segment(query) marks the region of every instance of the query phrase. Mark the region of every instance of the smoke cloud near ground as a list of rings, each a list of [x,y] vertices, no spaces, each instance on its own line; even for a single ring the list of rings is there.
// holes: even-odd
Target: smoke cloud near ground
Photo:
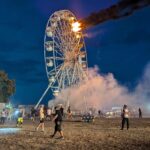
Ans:
[[[96,13],[92,13],[92,14],[85,18],[80,20],[79,22],[81,23],[82,27],[82,29],[85,29],[90,27],[104,22],[109,20],[122,18],[123,17],[128,16],[132,14],[137,10],[150,5],[150,0],[122,0],[120,1],[116,4],[111,6],[111,7],[101,10],[100,11]]]
[[[146,67],[143,76],[137,85],[134,90],[130,91],[129,90],[126,86],[120,85],[111,72],[106,75],[101,75],[103,74],[99,73],[99,69],[96,65],[94,68],[89,68],[89,77],[88,81],[83,81],[80,85],[79,87],[71,87],[64,90],[54,99],[55,104],[67,104],[69,100],[69,104],[72,108],[73,109],[86,111],[86,108],[94,108],[98,110],[100,109],[102,110],[109,109],[109,110],[113,107],[120,106],[124,106],[122,105],[126,104],[137,109],[140,107],[144,110],[150,110],[150,62]]]

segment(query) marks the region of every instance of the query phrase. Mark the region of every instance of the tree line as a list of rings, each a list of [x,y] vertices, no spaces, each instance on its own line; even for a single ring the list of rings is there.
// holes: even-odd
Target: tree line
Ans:
[[[0,103],[5,103],[9,102],[9,97],[13,95],[14,94],[16,89],[15,86],[15,80],[13,80],[9,79],[7,73],[6,75],[5,71],[0,71]]]

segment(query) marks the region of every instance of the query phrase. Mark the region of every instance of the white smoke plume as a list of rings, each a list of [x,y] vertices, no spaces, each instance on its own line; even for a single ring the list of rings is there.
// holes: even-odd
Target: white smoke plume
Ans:
[[[98,67],[90,68],[89,71],[89,80],[82,83],[81,83],[79,87],[71,87],[64,90],[54,99],[55,103],[59,103],[66,104],[69,100],[69,105],[74,109],[80,110],[84,110],[85,108],[89,108],[93,107],[97,109],[97,110],[102,109],[109,109],[114,106],[121,106],[125,104],[136,108],[137,110],[140,106],[143,109],[147,108],[149,102],[150,104],[150,64],[148,64],[145,69],[144,74],[142,78],[132,92],[130,92],[128,88],[122,85],[120,85],[114,77],[112,73],[106,74],[108,75],[103,75],[98,73],[99,70]]]

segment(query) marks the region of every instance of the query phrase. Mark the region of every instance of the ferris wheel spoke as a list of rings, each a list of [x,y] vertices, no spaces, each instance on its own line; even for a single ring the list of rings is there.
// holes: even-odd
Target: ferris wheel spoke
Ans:
[[[57,44],[58,47],[61,47],[62,41],[59,37],[61,35],[54,35],[55,41],[57,38],[57,40],[56,44],[57,42],[61,45],[60,46]]]
[[[56,70],[57,71],[60,69],[63,64],[59,64],[61,65],[56,66],[56,68],[54,68],[50,71],[47,73],[50,74]]]
[[[69,81],[67,82],[70,86],[70,80],[68,74],[68,68],[65,68],[64,72],[65,76],[65,80]]]
[[[58,80],[59,75],[61,70],[61,68],[60,68],[55,75],[54,79],[55,81]],[[51,83],[52,86],[57,84],[55,83],[57,82],[55,82]]]
[[[63,23],[64,25],[64,29],[66,34],[64,35],[65,39],[65,42],[66,40],[69,44],[71,42],[68,40],[70,36],[69,32],[68,32],[70,29],[68,21],[64,21]]]
[[[54,37],[57,38],[58,42],[61,44],[65,41],[62,40],[62,36],[59,32],[55,32]]]
[[[54,46],[58,48],[61,49],[61,46],[59,45],[59,43],[58,43],[59,41],[57,42],[56,39],[54,39],[55,41],[54,41]],[[55,38],[55,37],[54,37]]]
[[[76,63],[75,63],[73,68],[73,72],[71,82],[74,83],[74,80],[76,72]]]
[[[58,78],[57,77],[58,88],[61,89],[62,76],[61,72]]]
[[[59,48],[58,51],[56,48],[55,51],[60,57],[64,57],[62,52]]]
[[[65,76],[64,65],[61,69],[61,73],[58,79],[58,84],[59,88],[64,89],[64,74]]]
[[[53,56],[55,57],[46,57],[47,60],[56,60],[54,59],[58,60],[61,60],[62,61],[66,59],[63,57]]]
[[[57,82],[59,78],[58,78],[61,71],[62,65],[58,70],[56,74],[55,75],[55,82],[57,79]],[[54,82],[53,85],[55,84]]]

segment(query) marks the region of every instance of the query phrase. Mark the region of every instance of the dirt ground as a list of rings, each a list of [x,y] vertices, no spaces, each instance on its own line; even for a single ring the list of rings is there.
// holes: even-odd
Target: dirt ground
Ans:
[[[38,150],[150,150],[150,119],[130,119],[130,129],[121,131],[120,126],[121,119],[112,119],[98,118],[92,123],[86,123],[78,121],[63,121],[63,128],[65,139],[63,140],[57,138],[59,134],[54,138],[50,138],[50,135],[53,133],[54,123],[50,122],[51,121],[46,121],[45,133],[39,131],[35,131],[35,127],[36,127],[38,123],[37,121],[34,125],[31,121],[27,120],[24,123],[23,128],[21,128],[19,132],[6,134],[0,132],[0,150]],[[16,123],[8,123],[5,125],[0,125],[0,129],[10,127],[14,127]]]

